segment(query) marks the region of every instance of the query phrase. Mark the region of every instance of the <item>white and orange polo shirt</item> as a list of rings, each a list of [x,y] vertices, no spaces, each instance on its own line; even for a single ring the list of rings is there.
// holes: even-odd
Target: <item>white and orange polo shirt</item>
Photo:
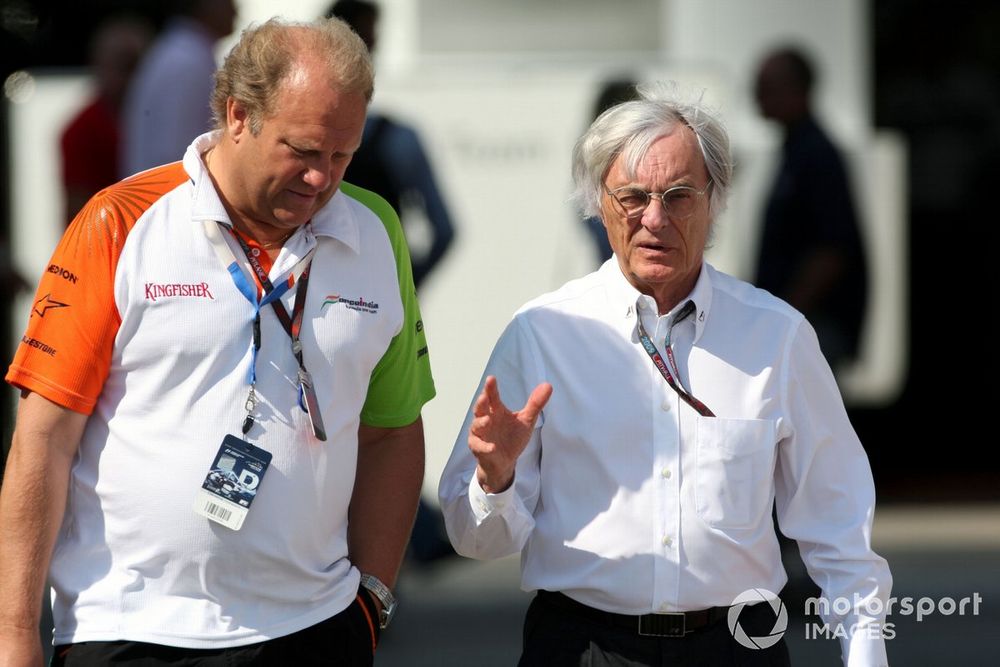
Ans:
[[[206,133],[190,146],[182,162],[146,171],[98,193],[79,214],[62,239],[38,288],[29,322],[6,380],[73,410],[90,415],[71,474],[68,505],[50,567],[56,643],[126,639],[195,648],[237,646],[286,635],[319,622],[346,608],[354,598],[360,576],[347,557],[347,513],[355,477],[358,424],[398,428],[414,421],[435,392],[406,247],[396,214],[378,196],[345,183],[323,209],[287,241],[268,276],[277,285],[314,249],[301,333],[305,364],[312,374],[328,439],[316,441],[298,398],[297,366],[287,334],[270,307],[261,308],[261,347],[256,360],[256,422],[246,438],[274,456],[243,527],[234,532],[195,513],[192,504],[225,435],[239,435],[249,387],[254,306],[241,294],[206,234],[206,225],[229,219],[199,157],[216,138]],[[254,280],[242,252],[228,233],[223,235],[249,280]],[[295,288],[281,298],[291,313]]]

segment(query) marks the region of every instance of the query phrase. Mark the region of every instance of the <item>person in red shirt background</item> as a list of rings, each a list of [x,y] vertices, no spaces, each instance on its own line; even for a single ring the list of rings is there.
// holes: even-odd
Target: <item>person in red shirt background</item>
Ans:
[[[152,27],[143,19],[128,14],[109,17],[96,31],[90,43],[90,60],[95,86],[95,95],[68,124],[61,135],[62,179],[65,196],[65,221],[67,225],[92,195],[119,180],[120,109],[132,74],[153,35]]]

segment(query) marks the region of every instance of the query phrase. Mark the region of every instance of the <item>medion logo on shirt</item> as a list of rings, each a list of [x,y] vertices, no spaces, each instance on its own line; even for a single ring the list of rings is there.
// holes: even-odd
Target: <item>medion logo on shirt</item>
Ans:
[[[339,304],[343,304],[347,308],[361,312],[372,313],[377,313],[379,308],[379,304],[360,297],[356,299],[351,299],[335,294],[331,294],[326,296],[321,307],[321,312],[325,310],[327,306]]]
[[[78,276],[67,269],[55,264],[50,264],[46,270],[47,272],[58,276],[65,280],[74,284],[78,283]]]
[[[199,283],[145,283],[145,296],[146,300],[156,301],[160,298],[168,298],[181,297],[214,299],[207,282]]]

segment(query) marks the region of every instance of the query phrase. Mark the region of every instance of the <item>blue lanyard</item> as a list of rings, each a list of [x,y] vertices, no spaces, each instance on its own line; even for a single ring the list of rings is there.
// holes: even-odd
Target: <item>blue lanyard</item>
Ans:
[[[291,281],[285,281],[276,286],[272,286],[270,292],[265,289],[263,297],[258,301],[255,288],[250,285],[244,273],[234,262],[229,268],[229,272],[238,290],[244,295],[254,308],[253,329],[253,339],[251,363],[248,373],[248,382],[254,386],[256,382],[256,375],[255,370],[257,354],[261,346],[261,319],[260,312],[262,308],[272,304],[280,305],[279,300],[287,293],[291,286]]]
[[[298,365],[298,401],[301,408],[309,415],[313,434],[320,440],[326,440],[326,435],[311,375],[305,367],[301,342],[299,338],[307,292],[312,259],[312,251],[304,260],[304,266],[298,280],[294,280],[294,274],[276,286],[272,283],[263,267],[248,244],[227,224],[218,221],[218,226],[213,225],[209,233],[220,259],[227,260],[221,250],[222,245],[231,252],[229,247],[217,234],[219,226],[226,228],[233,236],[244,252],[251,267],[261,284],[263,295],[258,301],[256,288],[248,280],[235,258],[227,265],[227,270],[238,290],[253,307],[251,361],[247,379],[250,388],[245,406],[247,414],[242,426],[242,431],[245,436],[253,425],[257,397],[255,392],[257,355],[261,347],[261,309],[270,304],[291,340],[292,350]],[[297,288],[291,317],[280,300],[294,284]]]

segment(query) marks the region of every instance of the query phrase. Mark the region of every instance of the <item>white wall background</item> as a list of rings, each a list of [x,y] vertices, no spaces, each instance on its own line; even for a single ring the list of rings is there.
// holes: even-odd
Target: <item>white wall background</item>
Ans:
[[[439,396],[424,410],[429,455],[424,489],[431,495],[496,337],[520,303],[594,267],[593,251],[568,202],[570,148],[585,126],[601,79],[628,72],[643,80],[669,78],[707,89],[707,99],[718,106],[731,132],[739,173],[728,213],[718,221],[716,243],[708,258],[719,267],[745,278],[751,274],[762,195],[769,182],[776,134],[757,118],[750,96],[751,77],[760,55],[773,43],[793,40],[811,48],[823,72],[818,109],[849,154],[872,248],[876,287],[863,362],[844,376],[844,389],[852,400],[876,403],[889,401],[899,391],[905,356],[904,147],[890,136],[872,134],[866,0],[590,0],[463,0],[382,0],[383,14],[376,64],[379,72],[374,106],[408,121],[420,130],[459,230],[454,248],[420,293]],[[18,266],[31,281],[39,278],[61,230],[62,204],[58,187],[58,133],[85,98],[84,78],[38,75],[33,93],[11,107],[14,245]],[[263,20],[278,11],[294,19],[312,19],[329,4],[316,1],[241,0],[240,24]],[[18,312],[29,313],[30,299],[25,297]],[[236,35],[219,47],[224,53]],[[19,339],[24,320],[15,323]]]

